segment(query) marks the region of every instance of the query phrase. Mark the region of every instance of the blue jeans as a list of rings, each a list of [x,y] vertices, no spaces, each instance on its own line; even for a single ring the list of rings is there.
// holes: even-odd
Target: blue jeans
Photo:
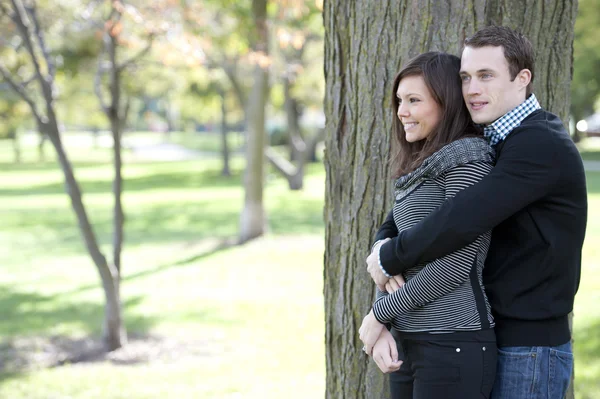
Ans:
[[[573,368],[573,358],[571,342],[562,345],[553,347],[504,347],[498,348],[498,360],[496,378],[492,392],[491,399],[563,399],[568,388]]]

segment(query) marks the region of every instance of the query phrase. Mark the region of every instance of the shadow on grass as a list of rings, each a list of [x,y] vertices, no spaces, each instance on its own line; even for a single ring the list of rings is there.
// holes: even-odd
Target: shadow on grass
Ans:
[[[222,177],[219,170],[208,169],[200,169],[201,162],[196,169],[192,163],[189,168],[163,173],[153,173],[145,176],[128,178],[124,172],[123,193],[157,189],[199,189],[214,188],[241,187],[241,174],[235,174],[230,177]],[[20,196],[65,194],[65,187],[63,181],[55,183],[38,185],[30,187],[8,188],[0,188],[0,196]],[[85,180],[79,179],[83,194],[111,193],[112,187],[112,180],[108,179],[92,180]]]
[[[175,203],[160,203],[153,206],[131,207],[126,208],[125,237],[124,248],[143,244],[164,243],[179,241],[199,241],[207,238],[230,237],[236,234],[239,221],[239,205],[233,201],[225,203],[208,199],[193,202]],[[58,255],[85,253],[85,247],[74,215],[67,210],[47,209],[13,211],[5,215],[4,226],[8,231],[14,229],[28,234],[14,236],[13,248],[18,248],[23,257],[33,257],[40,253],[52,253]],[[99,210],[90,208],[90,216],[98,242],[103,247],[110,246],[112,242],[112,222],[110,209]]]
[[[122,278],[121,282],[130,282],[145,277],[176,267],[185,266],[189,264],[203,259],[237,245],[236,239],[223,239],[210,246],[205,250],[199,253],[191,255],[173,262],[169,262],[155,267],[153,268],[130,274],[125,274]],[[96,284],[89,284],[61,294],[62,295],[71,295],[81,293],[91,289],[95,289],[99,286]]]
[[[574,346],[574,353],[577,366],[584,370],[594,369],[600,373],[600,318],[597,318],[588,325],[576,331]],[[576,373],[575,386],[578,398],[585,399],[589,399],[598,398],[600,393],[600,375],[586,375],[582,373],[577,373],[578,369],[576,368]],[[575,323],[577,323],[577,318],[575,317]]]
[[[239,200],[220,201],[211,199],[198,200],[191,202],[167,202],[137,207],[126,207],[125,238],[125,247],[147,244],[158,244],[183,241],[188,242],[196,242],[209,238],[220,238],[233,237],[238,233],[241,204],[241,195]],[[7,213],[4,222],[5,229],[28,233],[24,235],[15,235],[11,247],[18,248],[23,257],[33,257],[40,253],[52,253],[58,255],[78,253],[86,253],[74,215],[67,209],[59,210],[55,208],[45,209],[41,206],[40,209],[16,210]],[[267,200],[267,212],[269,227],[274,234],[290,235],[323,233],[323,200],[310,198],[296,198],[286,193]],[[111,245],[112,239],[112,222],[110,209],[90,208],[90,215],[99,244],[104,247]]]
[[[175,363],[183,358],[194,359],[212,357],[219,354],[213,342],[207,339],[195,337],[191,337],[175,339],[165,336],[143,333],[131,333],[128,337],[128,342],[122,347],[113,351],[107,351],[100,337],[89,336],[81,338],[74,338],[66,336],[36,337],[14,339],[0,344],[0,384],[4,381],[21,377],[22,374],[39,369],[60,367],[65,365],[80,364],[109,363],[114,366],[148,364],[157,361],[163,363]]]
[[[2,312],[2,322],[0,326],[0,335],[11,337],[22,335],[37,335],[46,333],[51,328],[66,324],[71,325],[77,325],[89,334],[96,335],[101,334],[104,314],[104,303],[99,303],[76,300],[69,302],[61,300],[61,295],[44,295],[32,292],[20,292],[3,285],[0,295],[0,308]],[[142,332],[148,331],[156,322],[153,318],[129,311],[141,301],[142,297],[126,298],[122,305],[127,327]]]
[[[75,300],[69,302],[61,299],[63,295],[44,295],[28,292],[20,292],[4,286],[0,291],[0,308],[2,312],[2,323],[0,323],[0,335],[8,337],[0,341],[0,383],[6,380],[18,378],[23,374],[36,369],[54,367],[74,363],[108,361],[116,365],[121,365],[148,362],[158,357],[162,360],[187,355],[193,350],[198,354],[212,354],[206,350],[206,342],[195,341],[179,344],[165,338],[152,335],[149,332],[156,323],[158,318],[141,315],[131,310],[142,300],[141,296],[129,298],[123,302],[124,321],[131,341],[124,348],[108,353],[102,343],[101,334],[104,311],[104,304]],[[76,338],[60,335],[51,335],[49,329],[58,326],[76,324],[86,332],[85,338]],[[218,316],[208,311],[194,313],[199,321],[213,319]]]

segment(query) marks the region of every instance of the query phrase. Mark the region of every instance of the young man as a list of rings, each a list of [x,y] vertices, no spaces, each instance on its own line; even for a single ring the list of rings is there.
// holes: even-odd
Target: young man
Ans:
[[[568,315],[571,311],[580,279],[581,255],[587,217],[587,197],[585,175],[580,155],[558,117],[542,109],[531,89],[534,73],[533,49],[530,42],[522,35],[504,27],[486,27],[467,40],[461,59],[461,75],[464,99],[474,121],[485,126],[484,133],[496,150],[496,165],[490,174],[474,185],[460,192],[415,226],[397,233],[383,227],[377,234],[376,240],[394,237],[377,245],[367,260],[369,272],[378,285],[383,286],[389,278],[421,262],[438,258],[467,245],[482,233],[493,229],[492,240],[485,266],[483,279],[494,314],[499,352],[498,369],[492,397],[506,399],[533,398],[563,398],[568,387],[573,364]]]

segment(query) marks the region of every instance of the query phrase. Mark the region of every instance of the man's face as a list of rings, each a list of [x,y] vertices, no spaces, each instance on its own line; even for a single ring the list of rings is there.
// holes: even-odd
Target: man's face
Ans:
[[[512,82],[508,64],[504,54],[503,48],[490,46],[475,48],[466,46],[463,51],[461,61],[461,74],[463,96],[468,109],[474,122],[480,124],[490,124],[520,104],[525,100],[526,90],[530,75],[528,70],[522,70]]]

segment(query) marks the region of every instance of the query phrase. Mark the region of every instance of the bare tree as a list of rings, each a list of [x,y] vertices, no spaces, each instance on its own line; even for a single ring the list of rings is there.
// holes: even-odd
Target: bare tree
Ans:
[[[327,176],[325,210],[326,233],[325,272],[326,354],[327,383],[326,398],[388,398],[386,380],[373,363],[362,353],[357,331],[374,298],[374,287],[366,272],[364,265],[375,232],[391,205],[392,182],[386,165],[389,153],[391,125],[394,114],[390,108],[391,84],[400,67],[411,57],[428,50],[440,50],[459,54],[465,37],[486,25],[499,24],[519,29],[532,40],[537,50],[535,92],[544,107],[566,119],[569,106],[569,83],[571,78],[573,31],[577,3],[560,0],[523,2],[516,0],[491,1],[479,0],[438,2],[417,0],[390,0],[375,8],[370,1],[331,0],[325,3],[324,16],[325,29],[326,123],[326,155],[325,164]]]
[[[34,2],[26,5],[20,0],[11,0],[10,6],[0,2],[0,12],[12,20],[24,44],[24,48],[30,58],[33,75],[32,79],[22,81],[10,72],[8,67],[0,60],[0,74],[10,86],[29,106],[40,133],[47,136],[55,149],[65,178],[65,187],[78,221],[79,228],[89,254],[98,270],[103,286],[105,297],[104,339],[108,349],[113,350],[119,348],[126,340],[121,314],[121,304],[118,292],[118,268],[113,264],[109,263],[100,248],[82,200],[82,193],[63,145],[54,103],[56,90],[55,85],[56,68],[47,46],[37,13],[37,8]],[[38,85],[38,90],[28,88],[32,82]],[[42,107],[38,106],[37,97],[41,98]]]

